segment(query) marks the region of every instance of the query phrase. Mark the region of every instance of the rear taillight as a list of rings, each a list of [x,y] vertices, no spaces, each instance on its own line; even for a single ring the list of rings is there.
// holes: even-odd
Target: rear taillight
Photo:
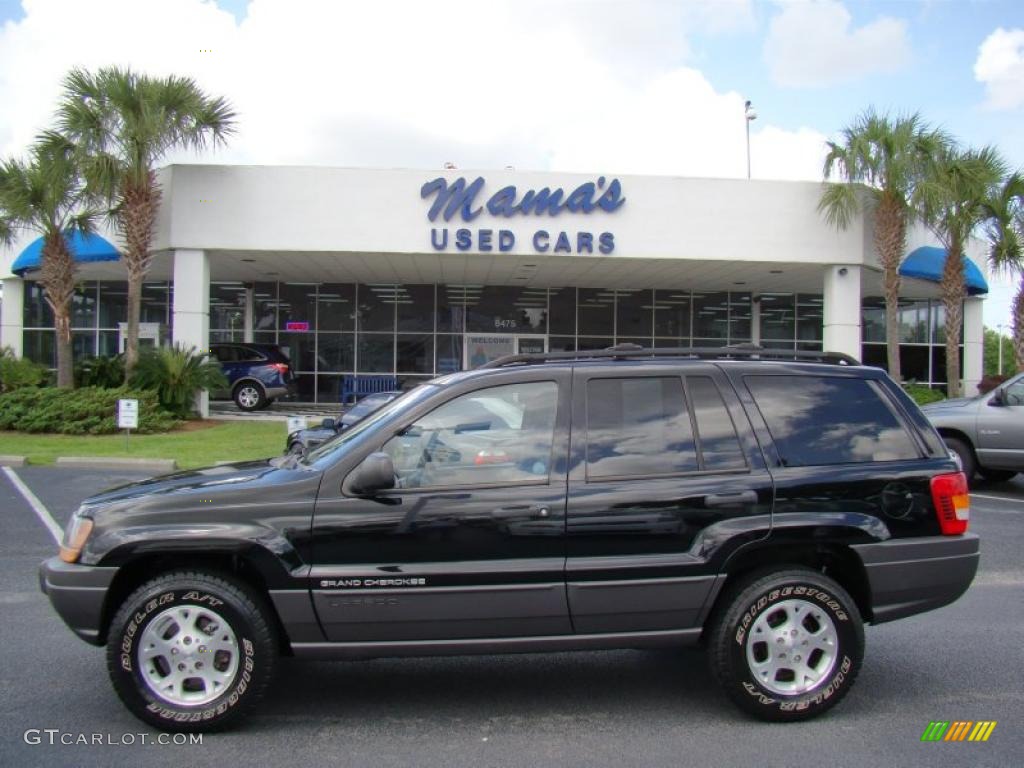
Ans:
[[[948,474],[939,475],[931,478],[931,491],[942,534],[947,535],[958,535],[968,531],[970,506],[967,478],[963,472],[957,472]]]
[[[272,363],[271,367],[275,368],[277,371],[283,375],[287,374],[289,367],[286,363]]]

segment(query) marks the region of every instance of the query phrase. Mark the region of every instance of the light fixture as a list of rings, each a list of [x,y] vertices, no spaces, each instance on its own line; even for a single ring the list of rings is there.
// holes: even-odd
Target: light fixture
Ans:
[[[757,112],[752,106],[752,102],[746,99],[744,111],[746,134],[747,166],[747,175],[748,181],[751,177],[750,142],[750,123],[757,118]]]
[[[838,270],[838,274],[841,276],[845,276],[848,272],[847,268],[846,267],[842,267]]]

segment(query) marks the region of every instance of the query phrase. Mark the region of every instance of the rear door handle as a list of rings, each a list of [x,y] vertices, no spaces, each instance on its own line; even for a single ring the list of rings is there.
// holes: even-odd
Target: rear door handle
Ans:
[[[758,497],[755,491],[750,490],[731,494],[715,494],[704,496],[705,507],[710,508],[740,506],[757,503]]]
[[[549,505],[545,504],[530,506],[524,505],[520,506],[506,507],[496,509],[491,512],[491,517],[498,519],[519,518],[548,519],[551,515],[551,509]]]

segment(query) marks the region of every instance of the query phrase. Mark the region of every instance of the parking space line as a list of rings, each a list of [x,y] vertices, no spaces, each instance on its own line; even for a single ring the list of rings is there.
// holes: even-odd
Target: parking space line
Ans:
[[[62,544],[63,532],[46,507],[31,490],[10,467],[0,467],[11,482],[35,513],[40,520],[48,530],[57,544]]]
[[[1007,497],[982,494],[971,492],[969,497],[975,498],[991,500],[1013,502],[1013,503],[1024,504],[1024,499],[1019,499]]]

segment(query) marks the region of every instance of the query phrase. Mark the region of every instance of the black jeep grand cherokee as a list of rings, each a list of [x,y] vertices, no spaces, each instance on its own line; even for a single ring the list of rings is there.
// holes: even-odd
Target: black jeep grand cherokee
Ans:
[[[174,474],[115,489],[86,500],[68,525],[60,555],[42,564],[41,583],[61,617],[83,640],[105,646],[112,684],[128,708],[144,721],[171,730],[203,730],[235,721],[265,691],[281,654],[320,659],[659,646],[702,642],[722,688],[742,709],[768,720],[800,720],[828,710],[849,690],[862,662],[865,622],[880,623],[947,605],[966,591],[978,567],[979,539],[969,532],[967,483],[933,428],[910,399],[883,372],[830,353],[773,353],[757,350],[613,350],[511,357],[419,386],[304,458],[294,456]]]

